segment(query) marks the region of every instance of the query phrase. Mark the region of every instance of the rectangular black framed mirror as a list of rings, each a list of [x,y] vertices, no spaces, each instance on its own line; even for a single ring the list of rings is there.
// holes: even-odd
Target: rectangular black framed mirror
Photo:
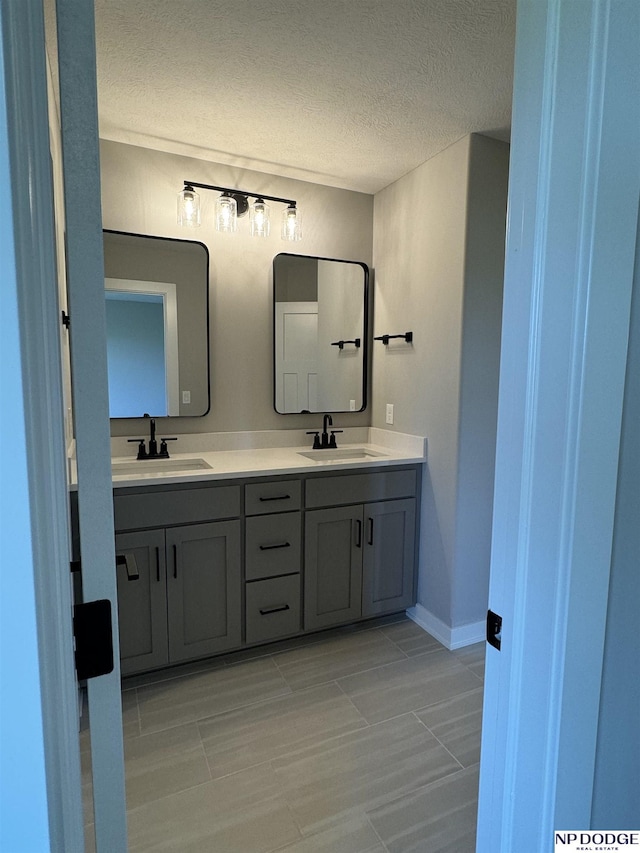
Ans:
[[[276,256],[273,263],[274,389],[274,408],[279,414],[363,411],[367,403],[369,269],[365,263],[282,253]]]
[[[207,414],[210,407],[209,346],[209,256],[207,247],[200,242],[108,230],[103,230],[104,252],[110,418],[138,418],[147,413],[153,417],[193,417]]]

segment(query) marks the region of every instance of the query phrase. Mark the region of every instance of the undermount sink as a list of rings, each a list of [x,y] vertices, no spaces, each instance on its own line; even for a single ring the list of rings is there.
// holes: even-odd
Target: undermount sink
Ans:
[[[134,460],[112,464],[112,476],[133,475],[160,474],[193,471],[198,470],[211,469],[211,467],[204,459],[198,458],[192,458],[188,459],[166,459]]]
[[[334,462],[343,460],[347,461],[360,460],[365,460],[369,458],[377,458],[385,456],[385,454],[365,448],[357,447],[349,447],[345,448],[329,448],[316,450],[312,450],[305,452],[298,452],[298,454],[306,458],[316,461]]]

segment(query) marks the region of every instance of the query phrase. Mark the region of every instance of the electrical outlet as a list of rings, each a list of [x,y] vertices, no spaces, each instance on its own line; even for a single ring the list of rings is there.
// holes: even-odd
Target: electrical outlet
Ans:
[[[184,390],[183,389],[182,396],[182,403],[185,404],[190,404],[191,402],[191,396],[190,391]]]
[[[351,399],[350,401],[349,408],[350,411],[355,411],[356,409],[356,403],[355,399]]]
[[[392,425],[394,422],[394,405],[387,402],[386,407],[386,424]]]

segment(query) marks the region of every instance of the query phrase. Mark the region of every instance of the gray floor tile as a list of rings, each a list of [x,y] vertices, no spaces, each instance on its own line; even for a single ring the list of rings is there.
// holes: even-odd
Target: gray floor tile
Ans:
[[[465,768],[477,764],[480,758],[483,692],[482,687],[474,691],[453,698],[416,713],[416,715],[444,745]]]
[[[125,771],[127,807],[130,809],[159,798],[188,789],[211,779],[210,773],[196,723],[190,723],[185,725],[131,739],[125,740]]]
[[[122,695],[123,734],[124,739],[140,735],[140,726],[136,690],[123,690]]]
[[[210,672],[194,674],[169,681],[138,688],[137,692],[142,734],[147,733],[194,721],[262,700],[291,692],[271,658],[244,663],[233,667],[223,667]]]
[[[208,851],[224,853],[268,853],[300,839],[300,834],[279,792],[272,772],[268,765],[201,785],[132,810],[128,813],[129,853],[151,853],[156,850],[171,853],[204,853]]]
[[[485,662],[486,644],[482,642],[454,650],[453,654],[473,672],[479,677],[483,679],[485,670]]]
[[[169,667],[155,671],[127,676],[123,680],[122,684],[124,690],[134,689],[195,674],[209,672],[222,668],[226,665],[226,655],[224,655]]]
[[[406,620],[381,628],[382,633],[394,642],[409,657],[421,654],[438,649],[443,649],[442,644],[425,631],[417,624],[410,620]]]
[[[368,812],[369,819],[390,853],[475,853],[478,779],[478,766],[456,773],[380,807]]]
[[[325,642],[283,653],[274,658],[280,671],[292,690],[298,690],[328,682],[344,676],[394,661],[407,660],[405,656],[396,645],[376,629],[352,634],[347,637],[336,637]]]
[[[376,668],[369,671],[339,679],[338,683],[368,722],[375,723],[397,715],[421,709],[477,688],[479,684],[477,677],[448,651],[443,649]]]
[[[413,715],[409,714],[332,740],[284,759],[274,761],[273,766],[287,802],[303,834],[307,835],[330,827],[334,822],[358,815],[385,802],[458,770],[460,766],[444,748]]]
[[[382,843],[366,817],[359,816],[339,822],[328,829],[307,837],[283,848],[277,853],[387,853],[386,848]]]
[[[199,729],[213,778],[218,778],[317,743],[368,725],[336,684],[327,684],[215,716],[199,723]]]

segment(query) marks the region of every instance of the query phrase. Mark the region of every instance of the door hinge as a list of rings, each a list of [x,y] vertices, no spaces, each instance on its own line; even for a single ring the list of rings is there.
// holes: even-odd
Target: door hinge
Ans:
[[[70,326],[70,317],[63,309],[61,312],[61,318],[63,326],[68,330],[69,330]]]
[[[75,641],[75,659],[78,680],[84,680],[113,672],[114,664],[111,603],[107,598],[75,605],[73,609],[73,629]]]
[[[81,561],[79,560],[74,560],[70,561],[70,569],[71,573],[76,573],[81,572]]]
[[[486,634],[487,642],[498,650],[500,650],[501,646],[502,617],[489,609],[487,615],[487,623]]]

